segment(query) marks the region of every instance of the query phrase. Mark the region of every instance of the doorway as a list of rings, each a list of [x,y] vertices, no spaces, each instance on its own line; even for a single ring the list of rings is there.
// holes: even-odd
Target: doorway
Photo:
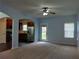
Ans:
[[[47,41],[47,25],[45,24],[46,25],[41,25],[41,40],[43,41]]]
[[[10,49],[11,49],[12,45],[12,19],[8,17],[3,17],[5,18],[0,18],[0,52],[3,51]]]
[[[34,42],[34,38],[35,30],[35,26],[33,21],[25,19],[20,19],[19,22],[19,42],[20,44],[18,45],[22,46],[22,45]]]

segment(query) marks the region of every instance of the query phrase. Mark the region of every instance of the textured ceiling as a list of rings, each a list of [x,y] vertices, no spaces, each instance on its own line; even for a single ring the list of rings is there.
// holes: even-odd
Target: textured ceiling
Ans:
[[[51,10],[56,12],[56,15],[70,15],[77,14],[79,9],[79,5],[78,7],[79,3],[79,0],[0,0],[0,2],[3,4],[7,4],[5,5],[10,6],[15,9],[23,13],[24,14],[28,14],[34,16],[38,16],[38,15],[42,16],[42,13],[40,11],[41,8],[47,6],[45,7],[49,7],[53,9]]]

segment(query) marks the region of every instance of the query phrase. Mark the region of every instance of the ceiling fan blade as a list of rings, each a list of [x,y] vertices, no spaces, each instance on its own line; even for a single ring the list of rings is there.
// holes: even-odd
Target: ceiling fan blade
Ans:
[[[57,13],[53,12],[48,12],[51,14],[55,15]]]

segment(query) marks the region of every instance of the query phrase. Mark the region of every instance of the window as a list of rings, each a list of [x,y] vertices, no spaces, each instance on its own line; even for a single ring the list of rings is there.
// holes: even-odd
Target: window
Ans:
[[[26,24],[24,25],[23,26],[23,31],[27,31],[27,24]]]
[[[47,37],[47,26],[45,25],[41,27],[42,29],[42,40],[46,40],[47,39],[46,35]]]
[[[74,38],[74,23],[65,23],[64,26],[64,37],[67,38]]]

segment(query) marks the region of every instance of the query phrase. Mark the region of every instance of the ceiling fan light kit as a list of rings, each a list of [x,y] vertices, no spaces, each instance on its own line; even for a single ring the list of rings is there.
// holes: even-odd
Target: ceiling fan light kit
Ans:
[[[44,7],[42,8],[43,16],[47,16],[49,13],[55,15],[56,13],[55,12],[51,12],[50,9],[52,8]]]
[[[43,16],[47,16],[49,14],[45,12],[44,11]]]

